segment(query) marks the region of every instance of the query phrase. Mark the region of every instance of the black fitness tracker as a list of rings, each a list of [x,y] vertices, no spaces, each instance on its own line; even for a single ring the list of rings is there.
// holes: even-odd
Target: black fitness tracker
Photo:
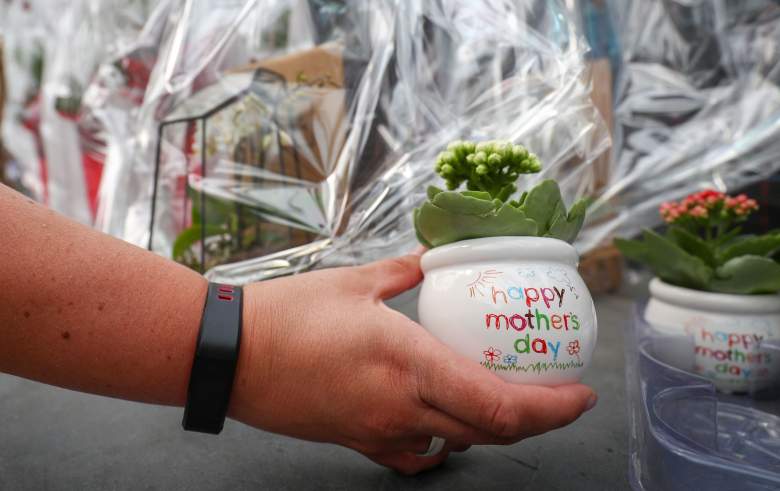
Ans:
[[[222,430],[230,398],[240,347],[242,312],[242,288],[234,286],[210,283],[208,287],[208,291],[199,333],[189,383],[187,399],[182,424],[184,430],[216,434]]]

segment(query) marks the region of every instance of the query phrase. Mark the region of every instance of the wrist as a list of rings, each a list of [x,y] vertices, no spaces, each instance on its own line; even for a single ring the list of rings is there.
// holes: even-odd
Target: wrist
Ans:
[[[230,401],[227,416],[233,419],[244,420],[261,408],[255,407],[255,401],[262,400],[268,372],[270,371],[270,357],[264,355],[272,352],[268,346],[270,342],[270,313],[267,283],[254,283],[244,287],[244,294],[241,336],[239,353]]]

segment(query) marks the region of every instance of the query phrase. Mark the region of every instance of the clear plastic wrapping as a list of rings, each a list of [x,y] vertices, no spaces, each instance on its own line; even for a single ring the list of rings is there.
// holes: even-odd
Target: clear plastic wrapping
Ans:
[[[216,280],[243,283],[318,266],[356,263],[404,252],[415,245],[410,211],[422,201],[427,184],[436,182],[432,167],[433,158],[449,140],[460,138],[503,138],[522,143],[539,155],[546,168],[521,186],[550,176],[559,180],[568,200],[596,192],[597,182],[593,161],[610,145],[606,128],[591,102],[585,58],[586,44],[579,36],[572,12],[559,1],[338,1],[267,0],[239,2],[183,1],[163,20],[154,64],[141,104],[127,125],[112,136],[121,149],[107,159],[98,223],[103,230],[200,269]]]
[[[7,103],[3,117],[3,140],[20,170],[22,184],[32,196],[58,211],[86,224],[92,224],[97,205],[97,197],[106,145],[96,126],[81,114],[82,97],[100,65],[136,37],[146,20],[148,10],[146,1],[53,0],[48,1],[9,1],[0,6],[0,29],[3,33],[5,77],[8,86]]]
[[[32,195],[58,210],[107,232],[208,273],[211,278],[241,283],[326,265],[349,264],[399,254],[415,245],[410,211],[424,199],[425,186],[438,181],[432,170],[433,157],[449,140],[503,138],[524,144],[542,158],[545,172],[521,181],[522,188],[548,176],[559,180],[568,202],[587,194],[595,200],[577,246],[584,253],[611,239],[658,223],[657,205],[706,186],[732,190],[780,171],[780,53],[780,6],[774,0],[620,0],[608,1],[611,23],[603,13],[604,2],[547,0],[374,0],[78,1],[10,1],[2,5],[8,97],[2,133]],[[602,157],[609,144],[606,127],[592,103],[587,43],[581,38],[580,14],[597,56],[609,56],[615,69],[614,148],[610,162]],[[596,92],[608,99],[609,87],[599,86]]]
[[[593,206],[591,219],[582,237],[582,247],[587,248],[615,235],[634,235],[641,227],[659,224],[657,209],[661,202],[679,198],[705,187],[735,190],[780,171],[780,4],[773,0],[732,1],[728,0],[615,0],[610,2],[622,53],[622,64],[616,86],[613,160],[606,189]]]

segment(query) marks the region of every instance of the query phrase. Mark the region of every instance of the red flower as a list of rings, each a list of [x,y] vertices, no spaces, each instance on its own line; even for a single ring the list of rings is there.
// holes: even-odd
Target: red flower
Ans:
[[[491,346],[486,350],[482,352],[485,356],[485,360],[490,363],[494,363],[497,358],[499,358],[502,353],[501,350],[499,350]]]
[[[672,202],[665,202],[660,205],[659,212],[666,223],[674,223],[683,222],[711,226],[723,221],[741,219],[759,208],[757,202],[743,194],[733,197],[728,196],[721,192],[709,189],[688,196],[678,203]]]
[[[578,340],[574,340],[576,341],[569,342],[567,349],[569,354],[573,356],[573,355],[577,354],[578,355],[580,351],[580,347],[579,342]]]

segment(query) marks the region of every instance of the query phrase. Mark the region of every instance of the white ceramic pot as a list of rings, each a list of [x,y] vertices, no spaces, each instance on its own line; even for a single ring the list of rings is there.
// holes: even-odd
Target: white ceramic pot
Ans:
[[[578,255],[570,244],[556,239],[533,237],[495,237],[461,241],[432,249],[422,256],[422,269],[425,275],[419,299],[419,316],[421,324],[446,345],[494,372],[505,380],[516,383],[553,386],[579,381],[590,361],[597,337],[597,325],[594,305],[587,287],[577,271]]]
[[[780,295],[738,295],[706,292],[670,285],[655,277],[650,284],[651,298],[645,311],[645,319],[659,334],[690,335],[694,340],[694,371],[712,380],[717,389],[727,393],[756,391],[768,387],[780,369],[780,357],[761,347],[762,341],[780,336]]]

